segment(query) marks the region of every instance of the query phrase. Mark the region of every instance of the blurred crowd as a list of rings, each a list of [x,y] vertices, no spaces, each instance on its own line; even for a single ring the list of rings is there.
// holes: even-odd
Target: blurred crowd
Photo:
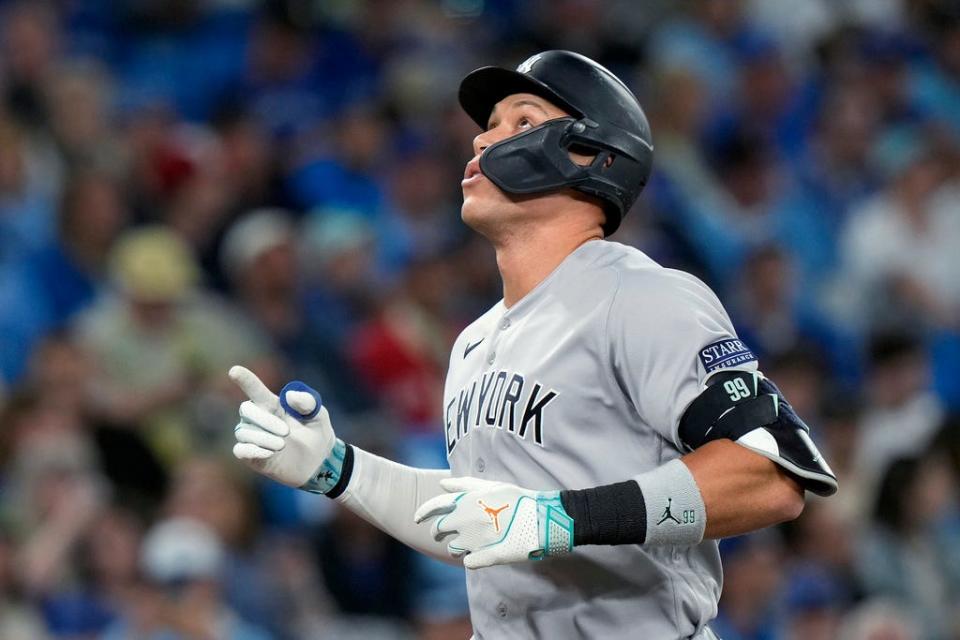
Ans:
[[[960,232],[960,6],[952,0],[364,0],[73,0],[4,2],[0,13],[0,638],[145,639],[468,638],[470,630],[462,572],[416,555],[329,501],[262,480],[229,457],[239,395],[224,375],[235,362],[253,367],[274,389],[297,377],[320,389],[340,436],[369,450],[421,467],[444,467],[440,400],[449,347],[460,330],[501,296],[492,251],[459,222],[460,179],[476,129],[455,103],[459,77],[482,63],[514,65],[539,49],[566,48],[594,57],[619,74],[638,94],[651,120],[656,150],[652,182],[613,240],[637,246],[665,265],[694,272],[719,293],[743,338],[804,419],[841,482],[837,497],[811,501],[797,522],[721,543],[727,575],[715,629],[724,640],[932,640],[960,638]]]

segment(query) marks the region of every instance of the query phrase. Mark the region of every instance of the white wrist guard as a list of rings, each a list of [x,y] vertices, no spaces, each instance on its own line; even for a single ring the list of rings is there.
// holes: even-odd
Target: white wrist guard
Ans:
[[[688,467],[679,459],[675,459],[653,470],[634,477],[642,492],[646,513],[646,528],[645,545],[666,545],[689,546],[696,545],[702,541],[706,525],[706,512],[704,503],[698,487]]]

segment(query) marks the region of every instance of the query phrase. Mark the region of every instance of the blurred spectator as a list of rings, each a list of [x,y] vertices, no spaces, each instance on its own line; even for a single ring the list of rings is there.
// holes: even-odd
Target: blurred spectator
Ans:
[[[451,289],[449,267],[438,257],[423,258],[411,265],[404,280],[373,318],[358,329],[351,351],[352,362],[369,387],[380,396],[405,428],[414,431],[434,430],[440,422],[442,381],[449,357],[449,349],[459,327],[450,323],[447,292]]]
[[[64,190],[61,202],[57,236],[26,256],[0,276],[0,299],[5,300],[4,313],[0,318],[4,345],[2,360],[3,373],[12,381],[20,376],[30,351],[45,333],[64,329],[78,313],[91,305],[96,295],[105,285],[108,255],[114,241],[129,219],[117,180],[113,175],[97,171],[81,171],[72,175]]]
[[[739,335],[761,359],[765,369],[769,368],[770,359],[794,352],[806,352],[812,357],[828,355],[831,374],[849,383],[856,378],[856,351],[851,343],[810,301],[802,298],[795,268],[785,251],[775,245],[757,248],[749,254],[744,264],[736,292],[730,299],[730,309]],[[798,407],[801,416],[811,415]],[[780,378],[768,372],[780,384]],[[817,410],[814,405],[803,409]],[[794,404],[794,396],[787,394]]]
[[[813,0],[799,4],[794,3],[789,0],[748,0],[749,14],[760,27],[776,35],[776,39],[783,46],[786,56],[793,66],[802,65],[816,43],[837,26],[839,7],[829,0]],[[851,11],[850,2],[842,10]]]
[[[960,414],[954,414],[947,417],[943,422],[931,445],[931,450],[941,452],[952,469],[955,476],[960,479]]]
[[[321,571],[327,588],[341,612],[357,616],[376,616],[405,620],[410,618],[412,592],[410,588],[412,551],[345,508],[338,507],[328,527],[323,530],[316,542]]]
[[[865,602],[853,609],[846,618],[839,635],[840,640],[919,640],[922,636],[918,630],[917,622],[894,601],[879,599]]]
[[[382,218],[385,188],[378,173],[386,166],[387,124],[383,114],[369,108],[354,107],[338,116],[331,129],[332,148],[318,157],[307,159],[302,165],[292,168],[287,185],[292,201],[301,209],[319,208],[328,211],[347,211],[366,217],[372,222]]]
[[[58,67],[48,83],[46,94],[46,108],[49,113],[51,131],[67,166],[75,170],[94,167],[104,170],[117,171],[122,167],[124,150],[121,141],[111,126],[111,119],[114,107],[113,84],[109,71],[95,60],[79,60]]]
[[[119,506],[111,505],[105,509],[89,529],[84,541],[83,564],[97,590],[105,597],[117,604],[122,603],[130,594],[140,577],[139,562],[139,553],[144,531],[142,516]]]
[[[276,151],[269,138],[269,133],[261,121],[248,111],[237,107],[220,110],[214,123],[215,130],[220,140],[221,159],[224,166],[222,178],[231,182],[235,209],[239,210],[268,205],[277,188],[276,161]]]
[[[207,525],[223,545],[219,576],[224,600],[246,620],[283,637],[293,630],[304,626],[302,619],[311,615],[309,608],[326,609],[321,595],[313,594],[313,602],[309,590],[299,595],[283,588],[288,580],[276,570],[279,566],[288,567],[294,562],[310,564],[313,558],[295,545],[286,550],[279,544],[258,545],[258,540],[265,540],[258,530],[256,508],[247,484],[237,479],[237,470],[216,459],[194,457],[184,462],[177,468],[163,511],[169,516],[192,519]]]
[[[222,600],[219,578],[223,560],[223,549],[215,534],[204,525],[186,518],[174,518],[159,522],[147,534],[141,554],[141,567],[146,578],[138,593],[131,599],[124,616],[101,636],[106,640],[147,639],[200,639],[229,638],[239,640],[265,640],[273,636],[241,620]]]
[[[863,409],[863,402],[852,390],[828,394],[823,400],[821,437],[819,442],[837,477],[844,485],[844,491],[836,496],[835,504],[837,512],[847,519],[855,519],[861,517],[865,503],[865,499],[856,480],[858,454],[861,433],[859,428]]]
[[[809,607],[814,618],[820,619],[819,612],[832,621],[835,614],[841,613],[862,595],[856,568],[859,540],[854,518],[829,501],[814,499],[807,504],[801,517],[783,529],[788,548],[786,600],[788,609]],[[821,620],[817,625],[826,623]]]
[[[788,588],[785,600],[787,621],[787,638],[798,640],[831,640],[836,638],[846,602],[840,596],[839,589],[829,576],[814,569],[802,572],[799,576],[795,576]]]
[[[723,596],[717,617],[711,624],[712,629],[724,640],[774,640],[781,637],[781,631],[777,621],[776,598],[782,586],[784,575],[784,567],[781,561],[781,543],[774,531],[765,531],[760,533],[724,540],[721,550],[724,566],[724,577]]]
[[[738,79],[740,57],[745,50],[749,51],[761,36],[745,14],[742,1],[708,0],[697,4],[657,30],[649,47],[651,57],[657,66],[689,68],[708,86],[711,96],[711,102],[723,104],[733,98]]]
[[[354,33],[325,28],[317,22],[321,12],[307,10],[295,4],[268,2],[257,19],[248,43],[245,68],[231,93],[242,97],[275,136],[285,140],[308,134],[345,104],[364,96],[364,89],[371,81],[371,74],[376,74],[376,61],[369,58],[358,44]]]
[[[102,298],[83,318],[79,328],[81,343],[92,354],[96,368],[96,410],[109,422],[145,429],[145,436],[164,461],[171,462],[223,435],[219,428],[204,432],[191,412],[191,403],[212,379],[221,387],[223,375],[231,363],[252,361],[269,355],[259,336],[243,321],[233,316],[229,308],[196,285],[197,267],[187,247],[171,232],[158,226],[132,231],[118,241],[112,257],[112,274],[117,286],[117,296]]]
[[[872,91],[873,101],[878,109],[882,125],[889,131],[924,123],[927,114],[914,102],[908,90],[908,70],[907,61],[912,52],[909,42],[902,34],[881,29],[863,34],[860,45],[861,50],[860,55],[864,66],[865,80]]]
[[[817,115],[810,140],[796,159],[796,176],[783,205],[783,214],[790,232],[789,252],[794,258],[801,282],[812,289],[803,297],[816,303],[823,294],[822,288],[841,260],[839,237],[852,207],[874,192],[880,182],[869,156],[879,120],[879,113],[868,84],[862,81],[844,84],[825,97]]]
[[[934,117],[949,125],[953,131],[954,136],[960,135],[960,13],[955,5],[949,2],[929,2],[919,8],[922,13],[922,22],[930,37],[933,53],[931,57],[915,61],[913,77],[910,86],[911,93],[922,107]]]
[[[111,8],[106,29],[110,40],[112,62],[121,81],[119,101],[127,108],[143,108],[152,107],[171,108],[192,120],[208,118],[224,95],[242,74],[247,48],[246,35],[250,25],[250,14],[226,3],[171,3],[137,2]]]
[[[758,33],[744,40],[739,46],[738,56],[739,68],[733,98],[725,108],[713,113],[707,133],[708,139],[716,141],[721,139],[731,131],[748,131],[770,148],[774,155],[778,157],[782,154],[795,154],[802,149],[807,131],[806,106],[796,87],[789,69],[785,65],[776,42],[764,34]]]
[[[163,199],[154,214],[189,244],[198,260],[207,265],[214,263],[218,239],[234,213],[244,190],[244,176],[230,173],[226,164],[221,143],[215,132],[204,127],[179,126],[168,133],[165,145],[160,148],[157,162],[161,177]]]
[[[809,345],[799,344],[794,348],[764,362],[764,374],[774,381],[797,412],[812,429],[812,437],[819,439],[822,421],[822,399],[825,394],[823,383],[827,376],[826,368],[820,353],[816,348]]]
[[[727,274],[732,264],[738,260],[741,248],[737,240],[724,233],[719,213],[728,201],[723,186],[711,167],[708,155],[698,142],[705,126],[709,104],[704,83],[694,72],[682,66],[657,69],[654,91],[659,100],[651,105],[652,125],[657,132],[657,153],[658,171],[652,174],[647,196],[654,201],[654,214],[660,213],[661,223],[686,255],[686,261],[713,283]]]
[[[115,488],[114,500],[142,514],[156,506],[166,486],[166,473],[139,433],[98,420],[91,409],[91,383],[93,376],[93,362],[67,334],[54,334],[46,338],[33,354],[24,383],[24,387],[39,393],[43,390],[56,389],[56,394],[45,394],[45,403],[69,415],[83,416],[84,427],[96,452],[99,469]]]
[[[420,256],[437,254],[447,249],[458,235],[462,234],[457,207],[452,200],[450,185],[456,185],[461,168],[442,161],[433,150],[424,148],[408,150],[391,165],[390,169],[386,216],[382,251],[386,266],[391,271],[404,267],[409,260]]]
[[[874,327],[900,322],[923,326],[956,326],[960,311],[960,255],[955,249],[960,243],[960,219],[954,214],[960,203],[960,193],[954,184],[944,184],[945,166],[922,135],[911,130],[890,134],[876,151],[892,184],[887,191],[872,199],[852,214],[842,239],[846,261],[842,293],[846,314],[861,326]]]
[[[259,209],[247,213],[232,226],[224,239],[221,252],[223,267],[235,296],[247,315],[272,342],[274,347],[285,356],[296,376],[313,380],[328,393],[327,408],[343,407],[354,413],[375,404],[365,395],[363,386],[350,369],[342,344],[344,327],[335,328],[339,311],[351,313],[344,308],[348,300],[311,300],[306,291],[309,279],[304,277],[297,227],[288,212],[278,209]],[[336,247],[326,246],[303,249],[308,254],[315,250],[324,254],[321,259],[329,264],[336,260]],[[326,227],[324,243],[336,243],[334,227]],[[339,298],[336,283],[327,281],[328,291]]]
[[[301,277],[296,253],[296,229],[288,212],[278,209],[259,209],[248,212],[233,225],[224,240],[221,253],[224,271],[230,280],[235,295],[243,305],[246,311],[275,343],[289,353],[295,352],[297,336],[301,334],[302,311],[299,298]]]
[[[33,606],[19,594],[15,578],[14,561],[15,547],[5,532],[0,531],[0,636],[7,638],[32,638],[38,640],[43,640],[47,638],[41,618]]]
[[[855,474],[848,489],[858,495],[863,502],[861,506],[867,509],[881,475],[892,460],[905,456],[914,456],[925,450],[941,422],[943,410],[939,401],[929,390],[929,364],[919,341],[913,335],[900,333],[886,333],[875,336],[870,343],[867,388],[870,404],[860,421],[856,458],[854,464]]]
[[[0,265],[10,264],[23,255],[45,244],[53,236],[54,220],[53,194],[48,192],[37,182],[39,178],[36,174],[40,169],[31,165],[29,142],[26,132],[20,126],[0,112],[0,226]]]
[[[733,290],[734,278],[744,265],[744,261],[751,250],[780,240],[785,246],[789,246],[790,230],[781,211],[780,169],[770,148],[759,135],[744,128],[727,132],[706,152],[701,152],[713,177],[702,185],[707,187],[706,197],[683,195],[683,187],[691,194],[699,181],[696,174],[690,174],[691,166],[684,170],[686,183],[666,186],[666,205],[675,209],[667,215],[680,216],[672,223],[678,225],[683,240],[691,248],[693,260],[704,264],[706,280],[724,294]],[[709,190],[713,186],[719,187],[714,191]]]
[[[363,218],[347,212],[329,212],[313,211],[306,217],[301,242],[305,262],[304,266],[310,315],[322,323],[323,333],[329,334],[332,341],[342,343],[362,320],[366,318],[373,306],[373,299],[383,285],[382,278],[377,269],[376,250],[376,228]]]
[[[891,462],[882,480],[875,504],[875,524],[868,532],[859,548],[857,567],[865,588],[870,593],[894,598],[908,608],[923,630],[922,638],[954,637],[958,627],[957,613],[960,602],[960,529],[957,522],[958,507],[957,478],[938,452],[915,458],[899,458]]]
[[[0,46],[4,84],[4,102],[20,122],[31,127],[44,125],[47,116],[43,103],[44,84],[49,80],[61,52],[62,36],[59,16],[53,6],[40,2],[28,2],[24,0],[7,4],[3,9],[0,33]]]
[[[24,593],[39,601],[46,629],[54,635],[76,635],[97,632],[109,622],[111,613],[109,608],[87,584],[79,561],[82,545],[90,528],[100,515],[105,505],[107,486],[98,472],[95,449],[79,417],[54,404],[45,403],[42,395],[25,395],[13,400],[7,408],[3,423],[9,431],[9,458],[6,463],[8,473],[4,479],[8,513],[14,531],[20,531],[14,565],[18,582]]]

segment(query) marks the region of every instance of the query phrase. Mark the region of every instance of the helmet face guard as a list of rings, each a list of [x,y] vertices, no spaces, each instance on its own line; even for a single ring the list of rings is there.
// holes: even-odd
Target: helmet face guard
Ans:
[[[480,171],[503,191],[513,194],[526,194],[553,191],[574,185],[586,179],[587,175],[584,168],[576,164],[570,158],[565,144],[566,133],[574,120],[570,118],[560,118],[548,122],[494,144],[485,149],[480,158]]]
[[[550,120],[536,127],[496,143],[485,149],[480,158],[480,170],[502,191],[517,195],[552,192],[567,188],[571,188],[601,199],[608,218],[603,230],[608,235],[618,226],[623,214],[645,183],[635,179],[637,168],[648,162],[652,151],[643,139],[612,126],[604,127],[586,118],[578,119],[566,117]],[[589,164],[581,165],[571,160],[571,152],[594,156]],[[635,182],[626,189],[619,185],[632,176]]]

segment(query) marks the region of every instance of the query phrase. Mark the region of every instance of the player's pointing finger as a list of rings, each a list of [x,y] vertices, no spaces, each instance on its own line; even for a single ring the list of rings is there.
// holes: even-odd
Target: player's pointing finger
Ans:
[[[229,370],[228,375],[233,382],[239,386],[249,399],[270,411],[275,411],[279,406],[277,396],[271,392],[253,372],[243,366],[235,365]]]

